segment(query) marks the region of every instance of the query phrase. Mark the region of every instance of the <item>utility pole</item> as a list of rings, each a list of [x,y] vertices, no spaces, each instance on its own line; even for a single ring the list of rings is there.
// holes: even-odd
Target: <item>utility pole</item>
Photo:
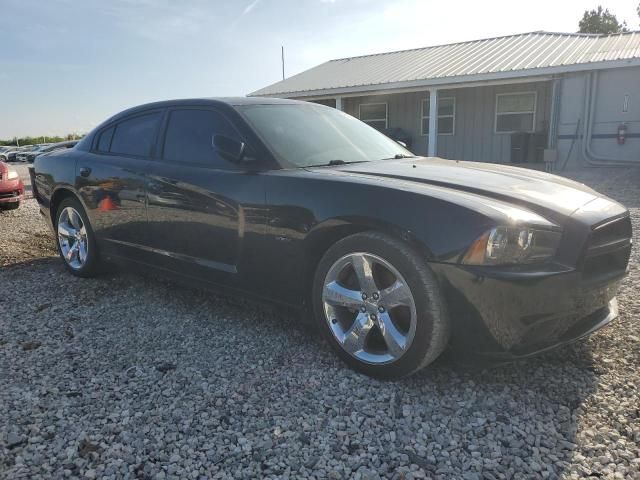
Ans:
[[[285,75],[284,56],[284,46],[281,46],[281,52],[282,70],[282,80],[285,80]]]

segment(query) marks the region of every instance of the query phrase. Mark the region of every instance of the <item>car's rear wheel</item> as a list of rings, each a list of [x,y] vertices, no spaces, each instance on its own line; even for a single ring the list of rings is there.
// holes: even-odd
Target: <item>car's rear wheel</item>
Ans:
[[[449,326],[445,304],[436,279],[423,259],[408,244],[387,235],[375,232],[366,232],[347,237],[330,248],[320,261],[315,275],[312,294],[315,317],[321,330],[342,359],[354,368],[368,375],[383,378],[397,378],[409,375],[429,364],[439,356],[448,343]]]
[[[98,273],[99,259],[95,236],[83,207],[76,198],[68,197],[61,202],[56,211],[56,222],[55,226],[58,250],[67,270],[76,276],[87,277],[93,276]]]

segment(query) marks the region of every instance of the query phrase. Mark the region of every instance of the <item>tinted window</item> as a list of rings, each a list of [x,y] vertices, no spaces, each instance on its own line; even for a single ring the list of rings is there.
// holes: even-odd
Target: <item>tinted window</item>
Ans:
[[[221,114],[212,110],[184,109],[171,111],[168,121],[163,152],[163,159],[174,162],[187,163],[226,169],[233,169],[234,165],[220,156],[213,146],[213,137],[217,134],[222,134],[239,140],[238,134],[232,124]]]
[[[116,127],[111,143],[110,152],[120,154],[140,156],[146,156],[150,155],[160,117],[160,112],[153,113],[139,116],[120,122]]]
[[[109,150],[115,127],[110,127],[109,129],[105,130],[100,134],[97,147],[97,150],[103,152],[108,152]]]

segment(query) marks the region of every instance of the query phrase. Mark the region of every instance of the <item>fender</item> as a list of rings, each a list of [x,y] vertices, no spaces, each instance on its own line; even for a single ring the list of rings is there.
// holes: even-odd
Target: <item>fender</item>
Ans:
[[[68,192],[76,197],[87,211],[86,207],[75,187],[77,159],[72,151],[60,151],[40,156],[35,159],[33,169],[34,195],[40,206],[41,211],[48,219],[51,226],[53,227],[53,207],[63,193]]]

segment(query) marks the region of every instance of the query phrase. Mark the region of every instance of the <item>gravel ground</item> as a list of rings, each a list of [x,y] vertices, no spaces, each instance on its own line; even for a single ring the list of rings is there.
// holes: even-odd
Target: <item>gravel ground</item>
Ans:
[[[0,210],[0,267],[12,264],[25,262],[46,257],[57,255],[50,231],[45,222],[41,220],[37,203],[32,200],[26,200],[18,210]],[[31,198],[31,188],[27,164],[10,164],[12,168],[17,170],[25,186],[25,195],[27,199]]]
[[[23,263],[57,255],[51,232],[39,214],[39,208],[34,199],[27,200],[16,210],[0,210],[0,267],[18,263]]]
[[[469,369],[446,358],[409,379],[397,382],[379,382],[349,371],[312,332],[293,315],[279,309],[186,289],[161,280],[115,272],[97,279],[80,280],[66,274],[54,254],[53,243],[31,199],[18,212],[0,213],[0,285],[4,286],[0,300],[0,478],[306,478],[445,478],[468,479],[535,478],[640,478],[640,276],[638,247],[634,249],[630,274],[619,295],[621,316],[614,324],[585,340],[535,359],[489,368]],[[569,174],[624,202],[632,210],[637,246],[640,226],[640,169]]]

